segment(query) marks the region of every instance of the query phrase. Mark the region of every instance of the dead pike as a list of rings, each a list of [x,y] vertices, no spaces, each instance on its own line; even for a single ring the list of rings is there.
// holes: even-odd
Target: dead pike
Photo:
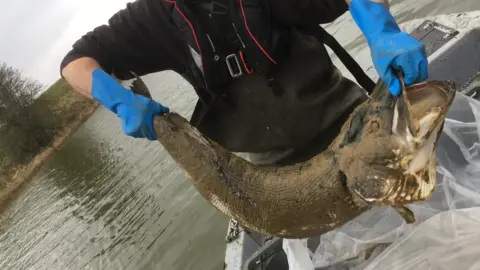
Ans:
[[[171,112],[154,118],[154,127],[161,144],[189,176],[199,193],[221,212],[237,220],[244,227],[268,235],[286,238],[303,238],[319,235],[342,225],[375,205],[391,205],[410,223],[414,215],[403,205],[428,199],[434,189],[436,181],[436,168],[435,149],[448,110],[455,94],[454,86],[451,82],[431,81],[404,88],[402,95],[396,98],[389,93],[383,83],[378,83],[370,98],[354,110],[336,138],[325,151],[305,162],[280,168],[257,166],[233,154],[203,135],[178,114]]]

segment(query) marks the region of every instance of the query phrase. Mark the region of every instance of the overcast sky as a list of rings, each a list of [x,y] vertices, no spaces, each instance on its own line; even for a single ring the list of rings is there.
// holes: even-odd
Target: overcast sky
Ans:
[[[102,24],[106,24],[109,18],[117,11],[124,8],[128,2],[132,2],[134,0],[16,0],[12,1],[6,0],[0,0],[1,5],[0,12],[0,61],[23,71],[25,75],[36,79],[45,84],[50,85],[60,77],[59,66],[63,57],[70,49],[72,44],[85,33]]]

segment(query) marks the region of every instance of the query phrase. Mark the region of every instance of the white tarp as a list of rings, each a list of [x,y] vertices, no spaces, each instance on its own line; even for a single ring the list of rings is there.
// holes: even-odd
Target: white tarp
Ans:
[[[423,269],[480,269],[480,127],[480,102],[458,92],[450,109],[437,150],[437,186],[432,198],[427,201],[410,205],[409,208],[416,214],[416,224],[407,225],[391,207],[372,209],[341,227],[320,237],[320,244],[315,253],[309,252],[303,240],[284,240],[284,249],[287,253],[291,270],[302,269],[386,269],[390,270]],[[305,260],[307,255],[311,260]]]

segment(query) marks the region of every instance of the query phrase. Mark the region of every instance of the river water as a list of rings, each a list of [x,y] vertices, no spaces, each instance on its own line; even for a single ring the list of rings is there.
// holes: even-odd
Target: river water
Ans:
[[[7,208],[0,216],[0,269],[151,269],[174,270],[199,269],[223,269],[225,244],[224,240],[228,219],[217,211],[197,193],[186,177],[158,143],[130,138],[122,134],[119,119],[101,107],[88,121],[43,168],[38,175]],[[154,99],[159,100],[184,116],[189,118],[195,102],[192,88],[176,74],[165,72],[147,76],[145,80],[151,89]],[[480,1],[425,0],[421,1],[406,0],[402,1],[391,1],[392,10],[402,21],[423,16],[480,9]],[[359,34],[348,15],[330,28],[347,48],[354,51],[359,42]],[[347,31],[357,31],[353,35]]]
[[[228,219],[216,211],[197,193],[186,177],[158,143],[132,139],[124,136],[117,118],[102,107],[89,120],[44,167],[38,175],[0,217],[0,269],[115,269],[223,269],[224,241]],[[161,74],[154,77],[168,92],[152,90],[154,98],[171,105],[172,109],[188,117],[194,104],[194,97],[186,84],[177,76],[170,74]]]

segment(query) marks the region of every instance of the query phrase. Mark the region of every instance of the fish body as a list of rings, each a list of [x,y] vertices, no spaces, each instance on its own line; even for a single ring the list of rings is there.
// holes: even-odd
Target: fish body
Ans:
[[[242,226],[266,235],[288,238],[303,238],[319,235],[340,226],[376,205],[390,205],[399,209],[399,213],[410,213],[403,205],[428,198],[435,185],[435,145],[442,129],[446,114],[456,91],[451,83],[434,81],[405,88],[401,97],[392,97],[382,82],[378,83],[370,98],[355,109],[339,133],[326,150],[307,161],[290,166],[280,167],[257,166],[228,151],[218,144],[204,136],[180,115],[172,112],[154,117],[154,128],[160,142],[175,161],[184,170],[199,193],[218,210],[239,222]]]

